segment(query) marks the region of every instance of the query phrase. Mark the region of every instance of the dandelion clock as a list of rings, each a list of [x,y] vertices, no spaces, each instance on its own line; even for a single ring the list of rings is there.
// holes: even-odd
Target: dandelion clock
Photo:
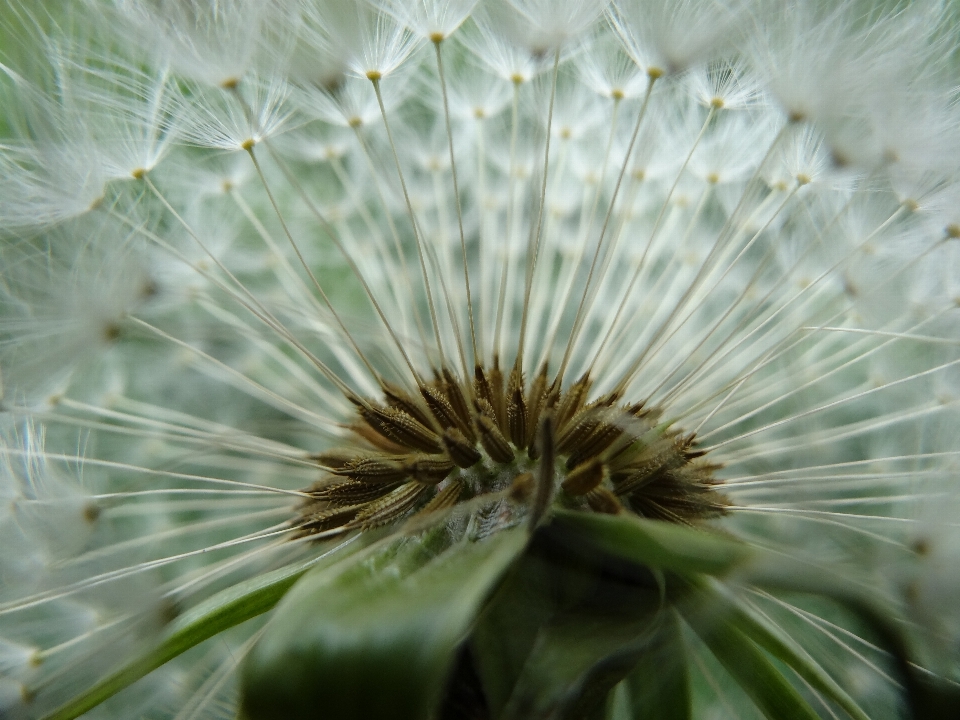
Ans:
[[[529,720],[960,718],[960,77],[956,3],[765,0],[299,0],[4,0],[0,10],[0,718]]]

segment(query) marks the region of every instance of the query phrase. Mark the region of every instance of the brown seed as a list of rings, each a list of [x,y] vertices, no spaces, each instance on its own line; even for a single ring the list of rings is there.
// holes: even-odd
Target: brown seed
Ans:
[[[442,446],[434,432],[405,412],[396,408],[362,407],[360,412],[364,419],[380,433],[388,438],[406,446],[418,449],[428,453],[438,453],[442,451]]]
[[[516,388],[510,394],[509,402],[507,408],[507,414],[510,437],[514,444],[518,449],[522,449],[526,447],[527,432],[527,410],[521,386]]]
[[[301,517],[298,523],[299,527],[298,537],[327,531],[340,527],[346,530],[364,505],[358,505],[326,509]]]
[[[328,502],[338,506],[356,505],[368,502],[383,496],[397,487],[399,483],[369,483],[349,480],[344,482],[328,483],[310,491],[311,495],[319,500]],[[317,504],[314,503],[307,507],[312,507]]]
[[[503,375],[499,367],[498,358],[494,358],[494,364],[489,373],[489,382],[491,393],[491,404],[495,414],[492,416],[499,425],[502,432],[506,434],[508,430],[506,412],[506,400],[504,392],[504,382]]]
[[[456,413],[454,413],[449,401],[444,397],[442,392],[436,388],[425,385],[419,390],[434,417],[441,427],[445,429],[449,427],[457,427],[457,422]]]
[[[496,414],[493,408],[494,399],[493,390],[485,372],[483,367],[477,363],[474,372],[474,390],[475,404],[481,401],[485,402],[490,406],[489,416],[496,421]]]
[[[419,482],[435,485],[443,481],[455,467],[454,463],[445,455],[421,455],[413,456],[406,461],[404,466],[408,474]]]
[[[557,440],[557,449],[560,454],[566,454],[580,447],[594,431],[603,419],[603,408],[599,408],[593,404],[582,409],[570,420],[559,434]]]
[[[451,459],[461,468],[470,468],[482,459],[482,455],[475,447],[460,431],[454,428],[449,428],[445,432],[442,438],[445,447]]]
[[[716,489],[715,465],[700,459],[707,453],[697,448],[695,436],[661,422],[662,410],[642,403],[625,404],[619,394],[608,394],[588,402],[593,381],[585,374],[563,393],[559,378],[552,379],[543,365],[527,386],[518,361],[506,379],[495,357],[491,370],[477,363],[472,381],[459,379],[449,367],[433,371],[433,378],[412,392],[384,383],[385,404],[380,406],[351,395],[360,417],[348,428],[354,432],[345,448],[310,456],[341,480],[328,477],[305,491],[312,497],[299,508],[297,525],[300,535],[336,533],[389,524],[417,510],[426,519],[403,530],[416,533],[445,517],[441,512],[459,503],[471,487],[453,471],[468,467],[480,477],[504,470],[479,467],[487,459],[504,465],[513,461],[518,451],[523,451],[540,466],[532,472],[516,473],[506,493],[511,502],[525,505],[531,530],[545,517],[555,491],[557,460],[564,459],[566,467],[560,483],[569,504],[601,513],[631,512],[676,523],[689,523],[723,514],[729,501]]]
[[[531,385],[526,400],[527,416],[527,433],[524,444],[529,447],[533,446],[541,412],[546,404],[548,387],[547,366],[543,365]]]
[[[479,415],[485,416],[494,422],[496,422],[495,412],[492,406],[485,400],[481,398],[477,398],[474,402],[475,411]]]
[[[427,492],[431,491],[434,486],[415,482],[408,482],[384,497],[367,505],[356,517],[350,525],[351,528],[358,527],[365,529],[384,525],[400,518],[416,506]]]
[[[376,448],[392,454],[399,454],[407,451],[407,448],[386,437],[365,422],[358,422],[350,427],[353,432],[365,440]]]
[[[513,460],[514,453],[499,427],[487,415],[481,415],[476,419],[480,436],[480,442],[486,452],[496,463],[507,463]]]
[[[353,480],[366,483],[388,483],[400,481],[409,474],[404,462],[398,458],[386,456],[382,457],[365,457],[361,456],[346,463],[340,468],[331,471],[335,474],[351,478]]]
[[[462,480],[458,479],[453,479],[432,498],[414,517],[425,515],[452,507],[458,502],[466,486]]]
[[[604,477],[604,466],[597,457],[576,467],[568,473],[560,486],[569,494],[575,496],[585,495],[596,488],[602,481]]]
[[[597,512],[614,515],[619,514],[624,509],[617,497],[612,492],[602,487],[598,487],[585,495],[585,498],[590,508]]]
[[[618,454],[608,453],[606,459],[606,463],[611,473],[624,472],[630,472],[631,468],[645,467],[652,462],[663,463],[673,463],[675,467],[684,462],[682,456],[675,448],[673,438],[668,434],[663,434],[654,429],[637,438],[626,450]]]
[[[601,453],[616,441],[623,433],[623,429],[617,425],[610,422],[600,422],[595,428],[571,453],[567,461],[567,467],[572,468]],[[609,412],[606,419],[616,421]]]
[[[506,401],[507,429],[505,433],[519,450],[526,447],[526,440],[528,415],[523,391],[525,383],[522,371],[520,367],[519,358],[510,374],[508,381],[506,393]]]
[[[430,409],[433,416],[440,427],[444,429],[455,427],[462,430],[461,426],[462,422],[457,416],[453,408],[441,390],[430,386],[425,386],[421,388],[421,395]]]
[[[467,398],[464,394],[463,387],[451,371],[444,369],[443,373],[444,379],[444,384],[443,388],[447,399],[460,421],[458,426],[465,435],[472,441],[476,440],[473,430],[469,403]]]
[[[429,413],[425,407],[418,400],[404,389],[393,384],[384,382],[382,386],[385,395],[390,406],[401,410],[412,417],[418,422],[427,427],[432,427],[432,420]]]
[[[577,413],[583,408],[592,383],[592,381],[588,375],[584,375],[572,385],[568,391],[562,394],[555,411],[555,422],[557,428],[561,428]]]
[[[341,469],[351,462],[357,459],[358,452],[352,450],[337,449],[316,454],[310,457],[323,467],[332,470],[337,470]]]
[[[656,483],[665,483],[670,484],[674,482],[673,472],[683,461],[666,451],[654,457],[645,463],[632,466],[614,476],[614,492],[619,496],[629,495],[644,487]]]

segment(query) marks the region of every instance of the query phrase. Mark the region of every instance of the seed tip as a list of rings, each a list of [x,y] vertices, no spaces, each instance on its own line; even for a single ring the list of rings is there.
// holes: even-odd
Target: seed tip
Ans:
[[[101,508],[92,502],[90,502],[84,505],[82,513],[85,521],[90,524],[95,523],[99,518],[101,514]]]

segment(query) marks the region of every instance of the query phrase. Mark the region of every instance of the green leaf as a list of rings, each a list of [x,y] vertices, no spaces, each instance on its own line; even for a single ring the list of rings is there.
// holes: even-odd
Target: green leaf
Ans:
[[[639,662],[621,684],[629,691],[630,718],[659,718],[663,720],[689,720],[691,716],[691,703],[685,645],[681,633],[679,619],[674,611],[663,612],[662,623],[657,634],[641,657]]]
[[[470,637],[471,655],[491,716],[501,719],[567,718],[602,719],[611,689],[635,666],[651,639],[662,614],[662,594],[656,576],[648,569],[627,564],[617,558],[571,550],[558,541],[556,526],[541,526],[525,554],[489,602]]]
[[[610,555],[640,565],[681,573],[723,574],[751,559],[751,551],[744,543],[713,531],[640,518],[623,514],[615,516],[556,509],[551,523],[570,546],[585,544]]]
[[[756,644],[732,623],[711,613],[708,617],[696,606],[684,612],[684,617],[732,677],[770,720],[820,720],[819,716]]]
[[[877,643],[891,655],[905,690],[905,697],[912,717],[924,720],[952,720],[960,715],[960,693],[955,684],[928,674],[916,665],[909,642],[897,619],[897,612],[880,596],[865,593],[860,586],[845,580],[838,570],[825,567],[811,567],[807,563],[783,561],[776,563],[761,563],[748,569],[739,580],[763,587],[807,593],[832,599],[854,615],[877,635]]]
[[[647,617],[629,622],[621,618],[590,618],[566,615],[541,628],[534,646],[500,718],[504,720],[522,720],[530,718],[581,718],[603,706],[608,693],[636,664],[649,640],[656,616],[654,610]]]
[[[437,704],[458,647],[474,621],[480,607],[525,546],[528,534],[522,529],[504,531],[480,542],[460,542],[431,560],[407,551],[420,546],[415,538],[408,538],[396,557],[309,573],[286,597],[248,657],[242,671],[242,714],[255,720],[311,718],[364,719],[384,717],[421,720]]]
[[[797,642],[750,608],[718,589],[704,585],[703,592],[709,595],[705,602],[726,615],[728,620],[755,643],[783,663],[791,668],[813,688],[834,701],[854,720],[870,720],[856,702]]]
[[[209,598],[173,621],[160,642],[155,647],[126,663],[119,669],[48,715],[42,720],[71,720],[93,708],[126,687],[197,644],[217,634],[271,609],[306,571],[318,564],[317,558],[306,562],[294,564],[234,585]],[[320,561],[327,565],[340,559],[339,554]]]

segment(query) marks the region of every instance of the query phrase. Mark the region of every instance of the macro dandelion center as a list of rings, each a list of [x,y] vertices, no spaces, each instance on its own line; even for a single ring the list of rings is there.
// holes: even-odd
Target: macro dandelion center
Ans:
[[[956,718],[960,712],[960,415],[960,64],[955,3],[757,0],[76,0],[60,3],[2,0],[0,7],[0,718],[397,718],[449,720],[687,718]]]

